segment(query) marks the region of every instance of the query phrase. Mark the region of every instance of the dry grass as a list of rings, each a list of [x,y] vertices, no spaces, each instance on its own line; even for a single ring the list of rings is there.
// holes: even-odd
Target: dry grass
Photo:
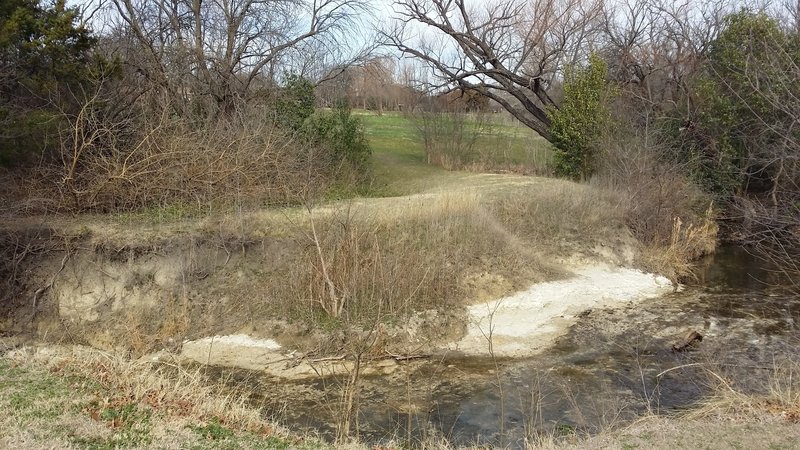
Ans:
[[[84,347],[44,347],[16,350],[0,358],[0,386],[4,394],[0,402],[7,410],[0,423],[4,430],[0,445],[29,449],[52,448],[258,448],[325,448],[318,442],[291,436],[283,429],[263,417],[259,410],[249,405],[246,397],[207,379],[199,370],[170,364],[158,365],[103,353]]]
[[[353,442],[329,446],[314,439],[295,437],[261,416],[258,410],[248,406],[245,398],[206,380],[198,370],[174,366],[158,367],[146,362],[137,362],[85,348],[48,347],[37,350],[18,350],[0,358],[0,402],[6,412],[0,420],[4,432],[0,439],[0,445],[23,449],[80,448],[328,448],[340,450],[393,449],[406,447],[402,439],[374,446]],[[797,363],[776,364],[764,385],[773,387],[764,398],[736,392],[723,374],[708,374],[720,390],[697,411],[679,416],[648,416],[622,426],[613,426],[591,436],[548,433],[538,435],[523,444],[527,449],[680,448],[735,448],[737,444],[747,448],[793,448],[798,444],[796,431],[798,399]],[[414,442],[414,448],[433,450],[453,450],[457,448],[487,448],[487,446],[457,447],[433,430],[420,442]]]
[[[591,249],[595,244],[606,243],[613,246],[617,240],[627,235],[624,223],[624,197],[610,190],[593,186],[581,185],[561,180],[554,180],[545,185],[532,187],[516,196],[500,198],[492,208],[496,213],[497,219],[514,234],[535,243],[542,248],[547,248],[564,256],[569,256],[570,250],[577,252]]]
[[[193,124],[172,115],[168,106],[159,111],[136,115],[134,110],[121,119],[103,116],[99,98],[87,100],[77,115],[64,117],[68,125],[61,130],[60,146],[55,157],[43,159],[37,166],[5,174],[0,192],[0,204],[18,214],[61,212],[120,212],[182,204],[201,211],[220,208],[228,210],[233,206],[295,203],[319,194],[334,176],[327,153],[303,142],[293,135],[273,126],[265,112],[252,108],[215,121]]]
[[[617,136],[614,141],[608,142],[599,172],[593,182],[617,193],[624,198],[624,210],[625,224],[643,247],[640,263],[645,269],[665,275],[675,282],[692,277],[692,262],[703,255],[713,253],[715,248],[718,228],[715,222],[715,213],[709,197],[686,178],[686,168],[676,163],[661,159],[667,151],[640,138]]]
[[[331,302],[331,288],[350,319],[371,321],[381,317],[402,317],[413,311],[458,306],[471,299],[463,281],[470,275],[488,271],[509,280],[512,287],[521,288],[533,281],[547,277],[548,266],[528,257],[538,251],[529,242],[515,238],[494,219],[478,196],[444,196],[427,199],[415,206],[406,205],[398,210],[380,211],[345,208],[332,211],[328,216],[320,215],[315,219],[319,244],[319,252],[313,244],[313,235],[304,228],[302,235],[309,244],[296,270],[289,274],[288,283],[294,295],[288,292],[284,298],[294,307],[300,306],[292,315],[308,315],[307,305],[317,305],[330,314],[330,308],[323,306]]]
[[[652,243],[644,248],[640,259],[648,269],[656,273],[662,274],[675,282],[695,277],[693,262],[706,254],[712,254],[715,250],[718,227],[713,219],[714,215],[714,210],[710,206],[704,217],[698,218],[699,223],[691,223],[685,226],[680,217],[675,217],[673,221],[673,227],[670,240],[668,245],[662,245],[658,243]]]
[[[710,417],[720,418],[751,419],[761,420],[776,417],[788,423],[800,423],[800,360],[790,358],[774,362],[772,366],[755,368],[760,373],[745,380],[736,379],[736,375],[727,375],[724,367],[702,366],[711,394],[700,401],[696,407],[686,413],[685,417],[692,420]]]
[[[171,415],[200,420],[210,420],[214,418],[229,426],[244,430],[254,430],[273,425],[264,421],[259,412],[248,406],[246,395],[224,392],[221,385],[215,384],[205,377],[199,368],[191,368],[173,364],[157,363],[141,360],[131,360],[119,354],[111,354],[83,347],[52,347],[40,355],[33,349],[15,352],[11,359],[19,364],[28,364],[30,360],[43,365],[50,373],[83,377],[97,382],[120,399],[150,406]]]
[[[595,246],[625,236],[621,213],[613,194],[594,190],[567,182],[556,182],[514,189],[512,194],[480,195],[474,192],[418,197],[400,207],[380,209],[345,207],[315,218],[319,249],[307,227],[301,232],[308,245],[300,263],[284,280],[291,290],[281,297],[290,304],[306,308],[309,304],[322,306],[331,301],[331,288],[350,318],[374,320],[379,316],[401,317],[412,311],[449,308],[476,300],[474,287],[467,281],[485,273],[487,279],[503,280],[505,288],[492,293],[500,296],[525,287],[534,282],[557,278],[563,274],[551,261],[555,258],[567,258],[579,250],[590,256]],[[293,315],[309,313],[296,310]]]

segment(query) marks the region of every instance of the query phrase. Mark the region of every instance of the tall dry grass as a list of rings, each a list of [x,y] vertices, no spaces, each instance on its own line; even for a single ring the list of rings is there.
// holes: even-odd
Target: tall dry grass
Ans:
[[[710,205],[705,216],[696,218],[696,222],[685,225],[680,217],[675,217],[669,243],[663,244],[656,242],[652,242],[643,249],[641,259],[648,268],[669,278],[674,281],[684,280],[694,277],[694,261],[707,254],[712,254],[715,250],[718,227],[714,219],[714,209]]]
[[[723,366],[718,366],[712,363],[700,365],[700,370],[705,374],[706,384],[711,392],[683,416],[692,419],[711,417],[722,417],[757,420],[774,417],[790,423],[800,423],[800,360],[791,355],[777,359],[769,366],[755,367],[751,370],[732,374]],[[743,374],[747,374],[747,379],[736,378]]]
[[[433,308],[470,301],[470,290],[465,282],[471,275],[489,273],[506,279],[511,290],[523,288],[534,282],[559,277],[559,271],[550,262],[553,256],[566,258],[579,251],[591,254],[595,246],[606,243],[612,248],[625,233],[621,201],[613,192],[597,190],[567,182],[552,182],[545,186],[531,185],[509,194],[486,195],[470,192],[422,197],[411,206],[368,211],[345,209],[335,212],[319,223],[322,257],[327,263],[330,279],[347,305],[349,313],[359,316],[394,315],[400,312]],[[294,279],[303,280],[298,287],[307,286],[307,295],[325,302],[329,285],[322,272],[319,253],[308,250],[304,266],[313,269]]]
[[[353,318],[370,319],[401,316],[409,312],[460,304],[468,294],[463,281],[471,273],[484,271],[487,267],[522,287],[527,279],[534,278],[542,266],[535,261],[525,261],[532,249],[524,243],[509,239],[508,233],[496,224],[477,196],[460,197],[444,195],[410,208],[378,212],[346,208],[317,219],[319,251],[314,244],[306,251],[301,266],[305,270],[291,274],[297,293],[314,301],[298,300],[297,304],[312,304],[330,314],[331,288],[343,307],[341,313]],[[313,237],[306,231],[309,243]]]
[[[607,143],[598,173],[592,181],[596,185],[615,191],[624,198],[624,218],[626,226],[643,246],[640,262],[648,270],[666,275],[674,281],[684,280],[692,276],[692,262],[705,254],[713,253],[716,246],[718,228],[715,222],[716,214],[710,197],[688,179],[686,167],[663,156],[669,152],[644,138],[629,136],[618,137]]]

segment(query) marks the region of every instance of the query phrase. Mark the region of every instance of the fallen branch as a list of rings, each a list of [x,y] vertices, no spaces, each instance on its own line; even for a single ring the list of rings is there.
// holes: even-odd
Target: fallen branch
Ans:
[[[415,354],[399,355],[391,353],[387,351],[385,356],[396,361],[403,361],[428,358],[432,355],[429,354]],[[386,359],[384,358],[379,358],[379,357],[375,359]]]
[[[325,362],[334,361],[340,361],[345,359],[347,355],[343,355],[327,357],[318,358],[314,359],[309,359],[308,362],[311,363]]]

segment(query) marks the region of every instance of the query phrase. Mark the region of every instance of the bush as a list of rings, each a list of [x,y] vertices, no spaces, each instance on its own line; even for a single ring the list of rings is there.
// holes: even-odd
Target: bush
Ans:
[[[301,129],[302,133],[314,146],[326,148],[329,152],[330,162],[333,167],[337,167],[345,163],[355,170],[362,171],[366,169],[371,153],[360,120],[352,115],[349,107],[344,103],[340,103],[332,111],[319,111],[312,115],[306,120]]]
[[[77,116],[65,116],[69,126],[61,129],[59,157],[33,168],[6,174],[0,186],[0,203],[12,210],[30,213],[50,212],[125,211],[176,204],[187,204],[204,209],[246,204],[252,205],[297,203],[322,192],[329,179],[327,163],[307,142],[272,124],[266,115],[255,107],[212,122],[191,125],[185,120],[170,114],[168,107],[160,114],[146,113],[113,119],[104,114],[100,105],[88,102]]]
[[[287,76],[286,84],[279,93],[274,105],[277,123],[292,130],[297,131],[302,127],[304,123],[314,112],[315,101],[314,86],[307,78],[291,74]]]
[[[609,92],[607,85],[608,68],[606,63],[594,53],[590,58],[589,66],[585,68],[572,68],[567,70],[564,88],[564,101],[558,109],[552,109],[548,112],[551,122],[551,134],[556,148],[554,161],[556,174],[576,179],[587,179],[594,172],[596,142],[607,127],[610,118],[605,102]]]
[[[619,134],[607,142],[593,182],[622,194],[624,201],[624,221],[638,241],[644,245],[641,262],[648,270],[663,274],[676,281],[691,276],[691,261],[715,250],[718,226],[714,223],[710,197],[688,178],[686,166],[661,156],[669,153],[668,149],[646,144],[647,140]]]

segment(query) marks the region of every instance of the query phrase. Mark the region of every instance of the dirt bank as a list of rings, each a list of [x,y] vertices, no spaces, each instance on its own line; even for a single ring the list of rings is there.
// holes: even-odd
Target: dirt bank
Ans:
[[[0,314],[0,333],[23,334],[57,343],[84,344],[106,350],[124,350],[137,357],[160,350],[180,351],[182,344],[212,336],[245,334],[254,339],[273,339],[285,349],[321,356],[341,354],[350,328],[368,330],[381,323],[388,332],[380,350],[432,353],[439,349],[477,352],[483,345],[465,319],[471,304],[496,300],[528,289],[532,284],[563,279],[588,264],[629,265],[635,259],[637,244],[625,227],[617,197],[608,192],[560,180],[517,176],[471,175],[456,183],[403,197],[335,202],[311,208],[272,209],[167,221],[146,216],[134,217],[101,216],[32,218],[9,221],[0,230],[0,249],[5,257],[0,272],[8,287]],[[608,292],[597,292],[600,298],[556,299],[568,285],[548,285],[553,298],[526,307],[524,320],[542,324],[556,320],[558,328],[569,324],[562,319],[610,299]],[[639,295],[622,289],[631,280],[610,278],[607,290],[621,290],[623,301]],[[527,334],[517,346],[530,347],[535,339]],[[331,311],[331,298],[346,306],[340,311]],[[521,354],[498,344],[507,355]],[[497,338],[516,331],[497,330]]]

